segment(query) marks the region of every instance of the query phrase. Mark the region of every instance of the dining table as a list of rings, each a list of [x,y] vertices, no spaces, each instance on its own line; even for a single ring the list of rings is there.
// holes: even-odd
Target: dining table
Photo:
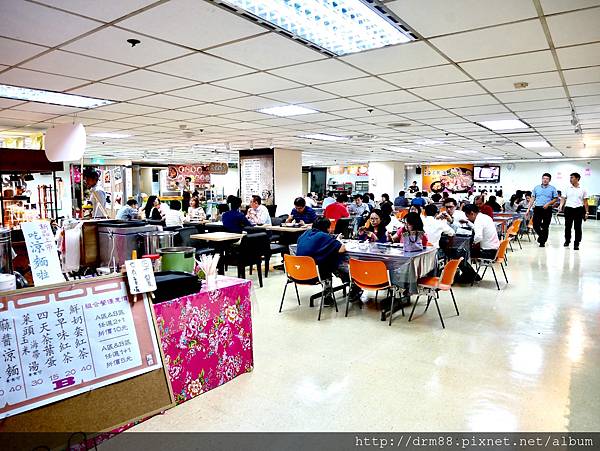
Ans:
[[[234,233],[218,231],[219,232],[212,232],[190,235],[191,239],[201,240],[206,241],[211,243],[215,250],[215,252],[221,255],[217,266],[218,274],[224,275],[225,271],[224,268],[223,257],[227,249],[235,243],[241,240],[244,235],[243,233]]]

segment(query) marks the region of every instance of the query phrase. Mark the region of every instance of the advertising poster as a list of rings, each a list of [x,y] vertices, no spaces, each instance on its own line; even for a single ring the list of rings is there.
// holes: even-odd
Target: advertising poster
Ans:
[[[209,185],[211,180],[209,165],[169,165],[167,173],[167,189],[170,191],[181,191],[184,187],[188,190],[193,190],[194,186]],[[190,178],[189,182],[185,179]]]
[[[447,190],[453,193],[463,193],[468,191],[473,185],[473,164],[462,164],[458,165],[429,165],[423,166],[423,190],[434,192],[440,192]]]

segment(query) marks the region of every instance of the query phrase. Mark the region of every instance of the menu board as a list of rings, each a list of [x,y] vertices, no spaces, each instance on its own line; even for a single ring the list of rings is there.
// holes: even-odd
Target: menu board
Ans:
[[[241,195],[242,201],[246,204],[250,203],[252,195],[260,195],[262,199],[262,204],[269,205],[274,204],[274,169],[273,154],[269,155],[240,156],[240,165]]]
[[[148,300],[131,304],[123,276],[106,279],[96,279],[58,288],[37,290],[14,294],[0,299],[0,419],[151,371],[162,366]]]

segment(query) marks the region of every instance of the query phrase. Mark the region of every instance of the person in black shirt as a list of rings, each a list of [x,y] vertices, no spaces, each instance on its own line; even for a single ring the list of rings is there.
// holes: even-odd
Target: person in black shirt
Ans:
[[[496,200],[496,196],[490,196],[486,204],[490,206],[494,212],[500,212],[502,211],[502,207],[500,205]]]
[[[240,198],[236,197],[232,197],[229,199],[229,204],[232,210],[223,213],[222,218],[223,226],[227,232],[236,233],[241,233],[245,227],[251,227],[252,225],[243,213],[239,209],[242,203]]]
[[[413,181],[413,183],[408,189],[409,193],[415,193],[420,192],[420,189],[417,184],[417,181]]]

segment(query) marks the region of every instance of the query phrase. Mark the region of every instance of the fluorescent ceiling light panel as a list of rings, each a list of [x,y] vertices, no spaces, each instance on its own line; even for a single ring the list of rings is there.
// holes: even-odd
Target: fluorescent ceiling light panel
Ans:
[[[531,128],[527,124],[519,120],[497,120],[493,121],[489,121],[475,122],[484,127],[494,131],[509,130],[522,129]]]
[[[284,117],[300,115],[318,113],[318,111],[300,106],[294,105],[288,105],[284,106],[274,107],[269,108],[259,109],[259,112],[276,116]]]
[[[447,144],[445,142],[436,140],[422,140],[420,141],[416,141],[415,143],[419,145],[430,146]]]
[[[416,151],[414,150],[404,148],[396,147],[386,147],[382,149],[384,150],[391,151],[401,153],[416,153]]]
[[[546,141],[527,141],[523,142],[518,142],[519,145],[526,148],[547,148],[551,147],[549,143]]]
[[[401,31],[373,10],[359,0],[305,0],[301,2],[297,1],[275,0],[226,0],[230,4],[236,6],[266,21],[337,55],[343,55],[411,41],[413,38]]]
[[[18,100],[30,101],[51,104],[83,108],[93,108],[114,103],[114,102],[107,100],[95,98],[55,92],[42,90],[19,87],[7,85],[0,85],[0,97]]]
[[[564,155],[559,151],[547,151],[545,152],[538,152],[538,155],[545,157],[559,157]]]
[[[455,153],[462,154],[472,154],[479,153],[478,151],[472,150],[456,150]]]
[[[301,138],[318,140],[331,141],[345,141],[349,140],[349,138],[344,136],[340,136],[332,135],[317,133],[318,134],[313,134],[303,135],[299,137]]]
[[[107,133],[96,133],[90,134],[90,136],[95,137],[102,138],[106,138],[121,139],[130,137],[133,135],[117,133],[105,132]]]

